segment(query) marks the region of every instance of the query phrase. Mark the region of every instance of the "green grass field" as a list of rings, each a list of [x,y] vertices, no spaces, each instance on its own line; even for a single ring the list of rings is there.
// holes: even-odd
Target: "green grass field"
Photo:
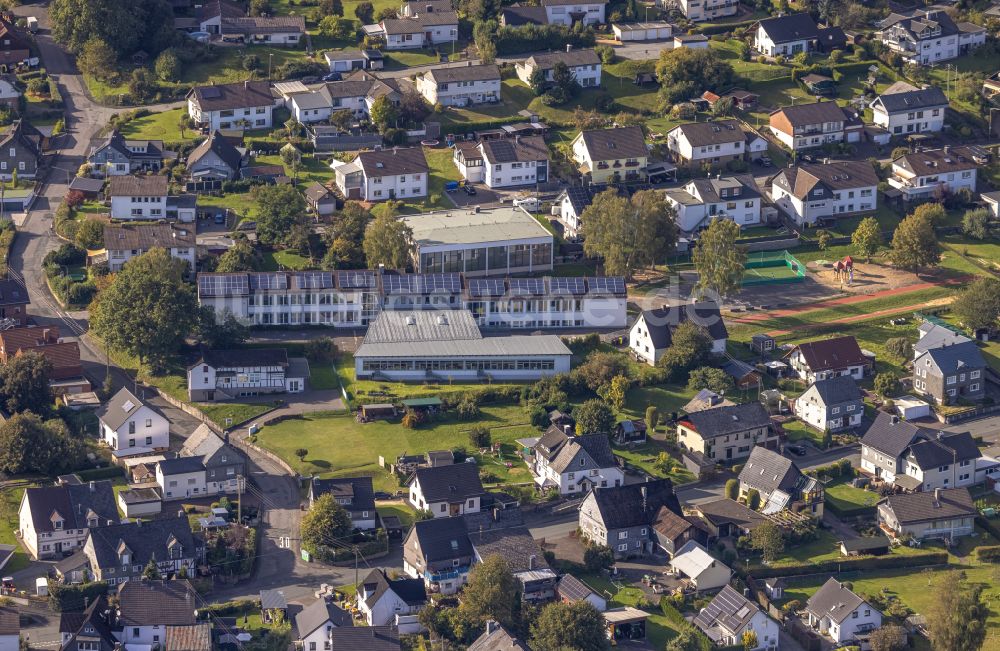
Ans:
[[[172,143],[193,142],[202,138],[195,130],[186,129],[182,133],[179,123],[180,119],[186,112],[186,108],[178,108],[149,115],[132,120],[121,126],[120,130],[123,136],[130,138],[157,139]]]
[[[842,513],[849,513],[853,511],[864,511],[875,505],[881,499],[877,493],[853,487],[847,480],[841,480],[825,485],[825,497],[826,501],[833,504]]]

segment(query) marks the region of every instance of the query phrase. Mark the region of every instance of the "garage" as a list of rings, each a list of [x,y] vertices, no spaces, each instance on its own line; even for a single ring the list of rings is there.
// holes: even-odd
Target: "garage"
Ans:
[[[931,413],[930,405],[926,402],[912,395],[907,395],[895,400],[895,405],[898,415],[905,420],[912,420],[925,417],[929,417]]]
[[[672,25],[666,22],[643,22],[639,23],[629,23],[613,24],[612,27],[616,40],[620,42],[637,41],[652,41],[665,40],[672,37]]]

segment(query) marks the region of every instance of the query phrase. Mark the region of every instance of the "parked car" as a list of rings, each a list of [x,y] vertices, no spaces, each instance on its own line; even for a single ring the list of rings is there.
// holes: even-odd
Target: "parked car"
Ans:
[[[795,444],[785,444],[785,451],[798,456],[804,456],[807,452],[805,445]]]
[[[771,167],[772,165],[772,161],[769,157],[765,156],[760,158],[760,162],[762,166],[767,167]]]
[[[322,77],[322,81],[326,82],[339,81],[342,79],[342,74],[339,72],[332,72],[327,74]]]
[[[527,197],[529,198],[514,199],[513,206],[520,207],[529,212],[536,212],[540,209],[541,203],[538,198],[534,197]]]
[[[466,194],[470,196],[476,195],[476,191],[474,187],[470,185],[464,185],[463,188]]]
[[[223,225],[226,223],[226,219],[224,214],[220,212],[221,213],[216,213],[215,217],[214,218],[214,223],[217,224]]]

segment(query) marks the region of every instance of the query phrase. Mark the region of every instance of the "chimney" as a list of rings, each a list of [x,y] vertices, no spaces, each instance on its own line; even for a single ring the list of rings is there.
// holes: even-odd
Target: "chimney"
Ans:
[[[139,518],[138,517],[135,521],[136,526],[137,528],[141,528],[142,524],[142,520]]]
[[[44,328],[42,334],[42,338],[43,342],[48,343],[50,338],[51,333],[50,329],[46,328]]]
[[[250,80],[245,80],[244,83],[244,88],[247,89],[248,89],[249,81]]]
[[[534,554],[529,557],[528,562],[528,569],[531,570],[535,570],[536,556]]]
[[[934,508],[940,508],[941,505],[940,500],[941,488],[935,488],[934,493]]]
[[[567,44],[566,47],[566,52],[568,52],[572,51],[572,44]]]
[[[647,488],[644,484],[640,489],[642,500],[642,511],[645,513],[647,509]]]
[[[185,517],[186,514],[185,513],[183,509],[179,509],[177,513],[177,517]]]
[[[890,418],[890,423],[894,425],[899,423],[899,419],[897,415],[891,415]]]
[[[567,424],[563,426],[564,433],[568,436],[572,436],[572,426]]]
[[[491,619],[486,622],[486,634],[490,634],[494,632],[498,629],[499,625],[495,620]]]

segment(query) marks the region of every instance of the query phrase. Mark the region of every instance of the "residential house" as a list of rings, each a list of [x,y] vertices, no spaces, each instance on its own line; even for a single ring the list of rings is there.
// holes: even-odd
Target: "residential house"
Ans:
[[[761,195],[752,174],[724,177],[693,179],[681,188],[666,190],[666,200],[676,211],[675,221],[682,232],[691,233],[707,227],[715,217],[732,220],[743,228],[761,224]]]
[[[11,180],[16,169],[19,180],[34,179],[42,158],[41,144],[43,138],[36,128],[22,119],[18,119],[11,124],[0,129],[0,180]]]
[[[778,444],[778,435],[765,408],[758,401],[730,406],[721,406],[688,414],[677,422],[678,441],[682,449],[696,451],[719,463],[731,463],[750,456],[752,448],[760,444],[775,450]]]
[[[592,203],[594,196],[599,193],[597,188],[606,189],[603,185],[596,188],[592,185],[585,186],[571,186],[564,189],[556,199],[556,203],[559,207],[559,220],[563,224],[566,236],[573,238],[582,236],[583,224],[582,216],[587,207]]]
[[[947,146],[941,149],[910,152],[892,160],[891,174],[888,180],[889,185],[902,193],[904,201],[939,200],[962,189],[967,189],[972,192],[976,192],[977,169],[988,161],[988,154],[976,147],[951,147]]]
[[[435,518],[447,518],[480,511],[480,502],[485,492],[480,479],[477,465],[473,463],[460,463],[446,466],[418,468],[408,482],[408,499],[413,508],[430,513]]]
[[[296,613],[295,618],[295,626],[297,633],[297,640],[303,651],[329,651],[333,650],[331,635],[332,631],[336,628],[353,626],[353,620],[350,613],[344,610],[332,601],[323,596]]]
[[[25,325],[27,319],[26,307],[30,302],[28,293],[22,281],[12,278],[0,279],[0,323],[15,326]]]
[[[887,497],[878,503],[877,508],[879,525],[882,530],[895,537],[911,537],[917,540],[942,538],[950,540],[973,534],[975,530],[974,522],[978,511],[967,488],[957,488],[945,489],[937,488],[932,491],[898,494]]]
[[[234,83],[193,87],[186,95],[188,114],[199,127],[207,127],[211,132],[242,127],[253,129],[270,129],[272,125],[272,113],[275,103],[268,81],[247,81]]]
[[[133,395],[128,389],[123,387],[96,412],[100,424],[99,436],[112,449],[114,456],[132,456],[169,448],[169,421],[152,407]]]
[[[358,651],[402,651],[403,647],[400,642],[400,630],[395,627],[387,626],[365,627],[345,627],[335,627],[330,634],[330,641],[333,649],[350,649]]]
[[[576,81],[582,88],[591,88],[600,86],[602,77],[602,64],[600,58],[593,49],[571,49],[568,45],[566,51],[532,55],[526,59],[515,63],[515,70],[519,79],[528,85],[536,69],[541,69],[546,83],[552,83],[554,67],[558,63],[565,64]]]
[[[709,540],[731,537],[736,538],[743,535],[747,535],[762,524],[771,521],[765,516],[732,499],[723,498],[690,506],[696,518],[704,524]]]
[[[474,65],[470,62],[469,66],[457,67],[433,68],[416,77],[416,89],[431,105],[454,106],[463,107],[476,104],[500,102],[501,78],[499,67],[495,64],[484,64]]]
[[[725,352],[728,339],[728,332],[719,310],[718,304],[710,301],[683,304],[642,311],[629,332],[629,347],[636,359],[655,366],[672,342],[672,331],[682,323],[690,321],[704,329],[712,341],[712,353],[721,354]]]
[[[207,402],[276,393],[299,393],[304,390],[308,373],[308,363],[301,358],[289,358],[285,348],[261,348],[257,349],[212,350],[204,351],[198,361],[187,369],[188,392],[190,401]]]
[[[185,580],[137,580],[121,582],[117,589],[117,620],[114,627],[120,631],[117,635],[125,651],[159,647],[165,649],[188,649],[192,651],[201,651],[206,647],[194,645],[198,641],[211,647],[210,625],[198,622],[196,611],[199,597],[189,582]],[[179,638],[183,639],[183,644],[179,644]]]
[[[973,341],[950,326],[924,321],[918,327],[918,340],[913,345],[914,360],[919,357],[928,350],[944,346],[950,346]]]
[[[949,101],[942,90],[937,86],[929,86],[919,89],[904,82],[896,82],[869,104],[873,112],[873,123],[885,129],[893,136],[903,136],[915,133],[940,132],[943,128],[945,116]]]
[[[337,187],[345,198],[369,201],[378,201],[392,199],[412,199],[426,197],[429,169],[422,147],[412,147],[360,152],[351,163],[340,163],[334,168]]]
[[[21,64],[26,63],[31,56],[31,45],[29,37],[22,32],[7,18],[0,18],[0,65],[5,70],[11,70]]]
[[[578,164],[581,174],[588,176],[592,183],[627,182],[639,181],[645,178],[649,153],[642,130],[637,126],[583,131],[571,142],[572,159]]]
[[[433,11],[395,18],[387,18],[376,24],[363,26],[363,32],[367,35],[381,39],[385,42],[385,50],[416,49],[449,43],[458,40],[458,19],[455,11]]]
[[[607,2],[600,0],[541,0],[541,6],[546,10],[547,24],[556,24],[569,26],[581,21],[584,25],[593,25],[606,22],[605,18]]]
[[[863,129],[863,125],[856,115],[841,107],[834,101],[822,101],[808,104],[801,104],[783,107],[770,113],[769,124],[772,133],[783,145],[796,152],[829,144],[848,142],[857,142]]]
[[[241,5],[231,0],[208,0],[197,9],[196,18],[199,31],[214,35],[220,35],[222,31],[222,23],[224,19],[240,18],[246,15]]]
[[[152,559],[163,576],[175,576],[183,569],[192,574],[198,564],[204,561],[205,550],[204,543],[192,534],[187,515],[174,518],[158,519],[146,521],[138,520],[121,524],[109,525],[88,533],[82,552],[93,581],[105,581],[110,585],[134,581],[142,585],[141,577],[145,568]]]
[[[287,104],[295,119],[305,124],[317,123],[327,121],[336,111],[350,111],[352,117],[356,119],[367,117],[371,101],[375,101],[372,92],[380,82],[369,73],[363,73],[345,80],[325,83],[314,90],[293,94]]]
[[[612,435],[616,444],[624,446],[644,444],[647,440],[647,423],[642,419],[627,419],[618,422],[615,426],[614,431]]]
[[[794,413],[800,420],[822,432],[835,432],[860,426],[864,411],[863,396],[854,378],[847,376],[836,376],[816,381],[801,395],[794,402]]]
[[[130,175],[140,171],[157,172],[162,168],[166,151],[162,140],[125,139],[118,129],[114,129],[101,145],[91,149],[87,162],[90,166],[91,174],[100,177]]]
[[[652,524],[663,506],[679,516],[682,512],[670,479],[659,479],[643,483],[593,489],[584,499],[579,512],[579,528],[584,536],[593,543],[610,547],[618,558],[655,553],[658,543]]]
[[[839,644],[856,640],[858,635],[864,635],[880,627],[882,623],[882,614],[861,597],[856,594],[844,584],[831,577],[807,602],[805,609],[810,626]]]
[[[746,151],[746,136],[737,119],[682,124],[675,127],[666,133],[666,144],[675,162],[693,168],[700,168],[704,165],[720,166],[734,160],[742,160]]]
[[[247,476],[245,456],[239,450],[228,442],[228,434],[219,437],[207,424],[201,424],[185,439],[180,451],[180,456],[200,459],[205,469],[205,492],[210,495],[232,494],[237,492],[239,479]]]
[[[727,584],[694,618],[693,624],[717,646],[743,646],[749,651],[770,651],[778,648],[780,631],[778,623],[772,619],[753,601]],[[744,643],[745,636],[752,633],[757,642],[756,646],[746,647]]]
[[[416,615],[428,602],[424,581],[419,578],[403,578],[391,579],[382,569],[372,569],[358,587],[356,598],[356,606],[368,626],[395,625],[397,615]]]
[[[197,246],[194,228],[160,223],[158,224],[139,224],[105,225],[104,230],[104,245],[109,270],[113,272],[120,271],[128,261],[145,253],[154,248],[161,248],[168,252],[171,258],[184,261],[190,272],[194,273],[197,255]]]
[[[6,330],[0,330],[0,362],[6,363],[17,355],[32,352],[40,355],[50,362],[49,385],[54,394],[59,395],[87,392],[91,390],[91,384],[84,374],[80,356],[80,350],[78,342],[65,341],[60,335],[60,331],[58,325],[13,327]]]
[[[157,484],[160,488],[163,501],[168,501],[201,497],[207,493],[206,484],[206,471],[201,459],[197,457],[176,457],[159,461],[156,465],[155,475]]]
[[[324,185],[318,182],[314,182],[306,188],[304,193],[307,204],[310,210],[318,217],[330,217],[335,213],[337,206],[337,199],[334,193]]]
[[[683,411],[689,413],[719,406],[733,406],[735,403],[724,397],[724,395],[708,389],[702,389],[687,403],[682,408]]]
[[[323,55],[331,72],[351,72],[355,70],[360,70],[368,68],[368,59],[361,50],[344,49],[346,50],[326,50]]]
[[[792,460],[775,451],[759,447],[754,447],[739,476],[740,498],[746,497],[752,489],[758,492],[761,502],[761,512],[766,515],[777,514],[787,509],[794,512],[805,513],[817,519],[822,519],[824,500],[824,486],[814,478],[803,474]]]
[[[304,16],[286,15],[288,16],[244,16],[222,19],[222,34],[224,40],[236,41],[250,45],[289,46],[297,45],[306,33]]]
[[[233,145],[231,141],[223,136],[217,131],[213,131],[208,138],[199,144],[188,156],[186,164],[187,174],[194,183],[203,183],[215,181],[221,182],[236,179],[246,159],[246,150]]]
[[[624,473],[617,463],[606,433],[597,433],[575,436],[556,427],[550,427],[532,448],[533,456],[528,462],[535,482],[543,489],[554,488],[561,494],[585,493],[596,487],[616,487],[624,484]]]
[[[403,547],[403,569],[410,577],[423,579],[430,592],[439,592],[443,594],[454,594],[466,583],[468,574],[474,559],[474,552],[463,517],[437,518],[415,522],[404,540]]]
[[[733,571],[721,561],[713,557],[701,544],[693,540],[688,542],[679,549],[670,561],[669,565],[673,574],[687,582],[697,592],[716,590],[728,585]]]
[[[720,19],[736,15],[739,10],[739,0],[678,0],[676,6],[689,21],[697,22]],[[662,6],[669,4],[663,0],[656,3]]]
[[[497,140],[484,140],[479,143],[478,148],[483,159],[484,181],[488,188],[499,188],[544,183],[548,182],[548,167],[549,155],[548,148],[542,136],[518,136],[513,138]]]
[[[986,362],[977,344],[971,340],[963,343],[959,343],[931,348],[918,355],[913,362],[913,387],[916,392],[940,405],[954,404],[960,401],[971,402],[980,402],[986,398],[985,388],[987,368]]]
[[[361,530],[374,530],[378,525],[378,517],[376,511],[374,492],[371,477],[344,477],[321,479],[313,476],[309,484],[309,500],[310,506],[322,495],[328,494],[349,513],[353,528]]]
[[[939,432],[933,436],[927,435],[915,438],[901,456],[901,463],[903,474],[896,477],[894,483],[905,490],[921,490],[926,492],[940,488],[945,489],[971,486],[977,482],[976,473],[980,452],[972,436],[967,432],[955,433]]]
[[[474,554],[474,563],[481,563],[491,556],[501,556],[506,560],[510,570],[521,586],[522,599],[528,603],[545,603],[555,598],[558,579],[557,573],[549,567],[541,547],[526,527],[520,525],[501,527],[479,527],[474,519],[470,518],[465,521]]]
[[[797,13],[765,19],[759,22],[756,27],[753,46],[756,51],[770,57],[784,56],[791,57],[802,52],[822,51],[826,52],[846,46],[846,36],[841,28],[835,27],[820,28],[808,13]]]
[[[827,378],[847,375],[856,380],[860,380],[871,371],[874,361],[864,354],[853,336],[841,336],[796,345],[785,356],[792,371],[800,378],[811,384]]]
[[[880,179],[870,161],[855,160],[851,161],[826,161],[822,163],[804,163],[784,168],[771,179],[771,194],[775,204],[800,225],[815,225],[817,221],[844,216],[853,216],[861,212],[872,212],[878,209],[878,186]]]
[[[485,169],[483,156],[480,147],[480,143],[464,141],[458,141],[454,144],[453,161],[462,177],[469,183],[480,183],[484,181],[485,177]]]
[[[114,492],[110,481],[105,480],[78,484],[62,483],[50,486],[27,487],[22,495],[18,511],[19,520],[17,536],[33,559],[62,558],[64,554],[75,552],[83,545],[89,529],[107,525],[118,520],[118,512],[115,503]]]
[[[16,76],[8,74],[0,74],[0,106],[5,106],[12,111],[17,110],[23,93]]]
[[[704,545],[708,543],[708,532],[705,526],[696,518],[677,513],[664,506],[659,509],[652,523],[652,527],[658,546],[672,557],[689,541],[696,541]]]
[[[600,595],[588,585],[571,574],[567,573],[560,576],[557,586],[557,595],[558,600],[564,603],[573,603],[585,601],[589,603],[600,612],[606,611],[608,607],[607,599]]]
[[[117,636],[117,617],[109,606],[108,599],[105,595],[100,595],[91,601],[83,612],[61,612],[59,626],[61,651],[117,651],[122,646]]]
[[[468,647],[468,651],[532,651],[524,640],[519,639],[494,620],[487,620],[485,627],[485,631]]]
[[[986,31],[983,27],[966,22],[956,23],[941,7],[930,7],[925,9],[909,12],[891,14],[880,23],[881,28],[875,35],[891,52],[899,54],[904,62],[925,65],[931,65],[966,55],[972,50],[984,44],[986,39]]]
[[[111,202],[110,212],[112,219],[125,220],[161,220],[166,219],[169,178],[163,175],[139,176],[125,175],[111,177],[108,193]]]
[[[934,432],[921,428],[894,415],[880,411],[862,439],[861,462],[860,468],[864,472],[874,476],[876,480],[892,483],[897,477],[904,474],[903,457],[911,443],[922,438],[933,438]]]
[[[507,27],[517,27],[525,25],[546,25],[548,21],[546,8],[539,6],[523,6],[517,4],[507,7],[503,7],[500,18],[500,25]]]

